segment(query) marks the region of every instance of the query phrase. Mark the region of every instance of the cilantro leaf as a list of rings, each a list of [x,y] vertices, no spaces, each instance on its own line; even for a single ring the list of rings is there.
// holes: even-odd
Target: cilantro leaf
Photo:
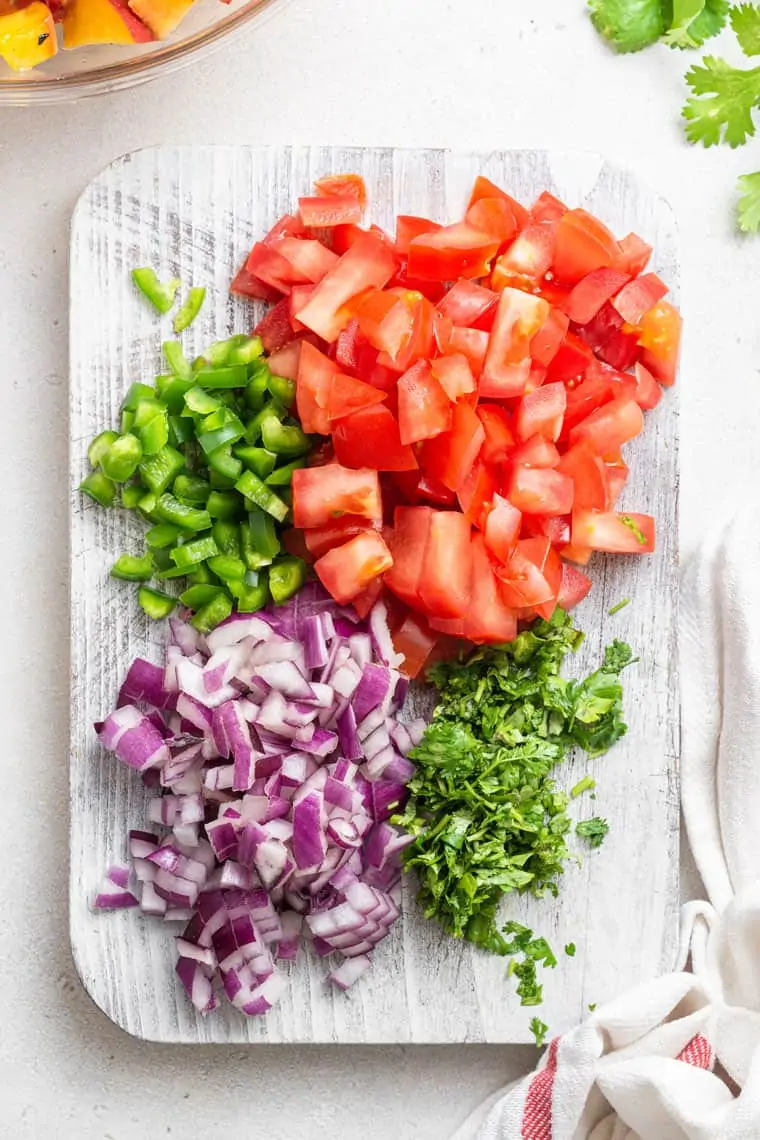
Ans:
[[[757,233],[760,228],[760,171],[750,174],[744,175],[739,178],[740,196],[738,204],[738,214],[739,226],[742,231],[749,233]]]
[[[550,621],[538,620],[507,646],[482,648],[463,659],[439,663],[429,674],[441,697],[422,740],[410,755],[415,764],[406,807],[391,820],[414,838],[403,854],[405,869],[416,873],[423,912],[451,933],[498,955],[524,954],[518,973],[521,1000],[542,1000],[535,974],[536,960],[550,966],[556,962],[544,940],[534,939],[529,929],[511,923],[502,933],[495,922],[498,905],[505,894],[529,891],[537,896],[556,891],[570,853],[565,839],[573,826],[567,812],[567,796],[557,788],[551,772],[576,744],[597,756],[625,734],[619,673],[631,660],[631,648],[617,641],[608,648],[601,668],[582,681],[563,679],[560,668],[567,654],[577,648],[583,639],[565,612],[557,608]]]
[[[570,957],[574,957],[576,953],[576,948],[575,944],[571,942],[565,945],[564,949],[566,955]]]
[[[689,29],[691,25],[702,13],[705,7],[705,0],[673,0],[673,13],[670,25],[662,38],[665,43],[672,47],[689,48],[699,46],[691,37]]]
[[[548,1026],[537,1017],[533,1017],[530,1023],[530,1031],[534,1036],[537,1049],[541,1048],[548,1032]]]
[[[609,830],[609,826],[606,820],[600,817],[595,817],[588,820],[577,823],[575,831],[578,835],[586,839],[592,848],[599,848],[602,844]]]
[[[683,48],[696,48],[701,46],[710,38],[718,34],[725,27],[729,14],[730,0],[706,0],[697,15],[685,26],[677,30],[675,26],[678,21],[676,14],[678,8],[682,13],[684,8],[675,0],[673,7],[674,15],[670,30],[663,39],[672,47]],[[694,0],[686,0],[688,4]]]
[[[592,21],[596,29],[616,51],[623,53],[638,51],[656,42],[666,31],[666,0],[589,0]]]
[[[760,5],[746,3],[732,7],[730,13],[731,25],[737,37],[740,47],[747,56],[753,56],[760,55]]]
[[[751,112],[760,102],[760,68],[745,70],[731,67],[725,60],[709,56],[702,59],[703,66],[693,66],[687,74],[687,82],[697,97],[688,99],[682,113],[687,122],[686,133],[691,142],[700,142],[707,148],[723,141],[732,147],[744,144],[756,131]]]

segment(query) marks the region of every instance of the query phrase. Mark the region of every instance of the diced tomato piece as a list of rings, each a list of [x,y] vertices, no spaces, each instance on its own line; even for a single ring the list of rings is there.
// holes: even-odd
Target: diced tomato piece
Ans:
[[[375,289],[361,298],[355,311],[361,333],[379,352],[386,352],[394,359],[411,336],[413,320],[412,307],[405,298],[394,292]]]
[[[548,191],[543,191],[530,209],[530,219],[535,222],[557,221],[568,211],[568,207],[560,200]]]
[[[406,342],[400,349],[393,362],[400,372],[406,371],[415,361],[428,359],[433,354],[434,340],[434,333],[433,329],[435,314],[434,306],[429,299],[412,291],[406,294],[406,301],[411,307],[411,332]],[[381,357],[379,363],[386,363]]]
[[[377,529],[379,522],[354,514],[343,514],[338,517],[332,518],[323,524],[298,532],[304,535],[305,547],[313,559],[317,559],[332,549],[345,543],[348,539],[352,538],[368,529]]]
[[[641,332],[638,343],[644,348],[642,362],[662,385],[669,386],[674,384],[679,361],[682,321],[679,311],[667,301],[661,301],[645,315],[641,323]]]
[[[294,332],[304,331],[304,327],[298,319],[298,315],[301,310],[308,302],[315,288],[311,283],[307,285],[294,285],[291,289],[288,299],[289,315],[291,326]]]
[[[581,378],[585,373],[593,359],[593,353],[586,343],[572,332],[568,332],[563,343],[548,366],[547,375],[547,381],[560,381],[566,384]]]
[[[463,485],[474,464],[485,438],[485,432],[475,411],[466,403],[460,401],[454,406],[451,430],[425,442],[421,447],[420,459],[422,468],[456,493]]]
[[[442,633],[447,636],[460,639],[465,637],[465,618],[447,619],[432,617],[428,619],[430,627],[434,631]]]
[[[635,366],[635,377],[636,385],[634,399],[643,410],[650,410],[657,406],[662,396],[662,390],[651,372],[639,362]]]
[[[452,507],[456,505],[457,499],[454,493],[429,474],[422,474],[417,482],[416,493],[418,498],[437,506]]]
[[[297,381],[298,372],[303,341],[299,339],[294,339],[269,356],[267,362],[273,375]]]
[[[398,288],[419,293],[435,305],[445,294],[447,288],[443,282],[429,281],[410,277],[408,273],[408,264],[406,259],[402,259],[401,263],[389,283],[389,287]]]
[[[502,244],[513,240],[521,228],[521,221],[511,204],[502,198],[482,198],[468,208],[465,217],[466,223],[483,232],[490,234]],[[520,207],[521,213],[525,214],[524,208]]]
[[[469,362],[463,354],[454,354],[449,356],[443,356],[431,361],[431,368],[434,376],[450,400],[454,402],[461,396],[467,395],[475,391],[476,385]]]
[[[408,215],[398,215],[396,219],[396,226],[395,245],[398,252],[404,255],[408,255],[410,242],[414,239],[423,235],[435,232],[443,228],[440,224],[423,217]]]
[[[570,432],[570,443],[586,438],[600,456],[616,450],[623,444],[636,437],[643,429],[643,413],[635,401],[626,397],[614,399],[595,410]]]
[[[299,197],[299,213],[305,225],[311,228],[327,228],[339,225],[360,224],[362,217],[362,207],[357,198],[345,195],[331,195],[329,196],[307,197]]]
[[[313,557],[309,550],[305,541],[305,532],[294,527],[291,527],[281,532],[281,539],[283,547],[287,553],[294,557],[298,557],[307,562],[313,562]]]
[[[317,240],[291,237],[282,237],[276,248],[276,252],[287,260],[295,273],[313,283],[320,281],[338,261],[337,255]]]
[[[540,436],[535,435],[515,449],[510,456],[511,463],[530,468],[556,468],[560,461],[560,453],[554,444]]]
[[[652,253],[652,247],[646,243],[635,233],[630,233],[619,242],[620,253],[615,266],[633,278],[643,272],[647,265]]]
[[[399,379],[397,389],[400,436],[402,443],[409,444],[432,438],[450,430],[452,423],[453,407],[451,401],[434,375],[429,364],[422,360],[416,363]]]
[[[556,235],[556,224],[529,222],[506,252],[498,258],[494,266],[491,278],[491,287],[497,291],[515,284],[515,278],[532,283],[540,282],[551,267],[554,255]]]
[[[428,535],[423,560],[423,568],[417,589],[423,606],[431,616],[443,618],[461,618],[466,612],[470,594],[471,570],[471,527],[464,515],[453,511],[432,511],[429,522]]]
[[[545,323],[550,311],[548,303],[542,299],[512,288],[505,288],[501,294],[492,332],[490,336],[480,386],[480,396],[505,398],[522,395],[525,391],[531,368],[530,343],[534,335]]]
[[[481,457],[484,462],[504,465],[515,446],[515,439],[512,430],[510,417],[506,409],[496,404],[482,403],[476,407],[476,413],[484,428],[485,438],[481,451]]]
[[[351,603],[359,616],[363,620],[367,617],[383,592],[384,584],[384,579],[381,577],[377,577],[360,593],[353,598]]]
[[[342,604],[348,603],[361,593],[377,578],[392,566],[393,560],[389,550],[381,535],[374,530],[370,530],[331,550],[315,562],[314,568],[323,585],[335,600]]]
[[[562,558],[578,565],[587,565],[591,558],[592,552],[590,548],[580,546],[573,544],[564,545],[561,552]]]
[[[324,466],[303,468],[294,471],[292,481],[294,526],[306,529],[332,523],[342,515],[357,515],[363,518],[378,521],[382,519],[382,505],[377,471],[368,469],[348,469],[335,462]]]
[[[386,398],[386,394],[369,384],[355,378],[339,372],[334,372],[330,379],[327,395],[327,403],[326,408],[327,416],[330,421],[341,419],[355,412],[383,402]]]
[[[356,199],[363,208],[367,202],[367,194],[365,182],[361,175],[354,173],[340,174],[327,175],[320,179],[315,180],[314,187],[318,194],[324,196],[352,197]]]
[[[414,452],[409,445],[403,445],[400,438],[398,421],[391,411],[380,403],[374,407],[364,409],[336,422],[333,427],[333,441],[338,461],[348,467],[357,468],[368,466],[377,471],[401,471],[417,469],[418,465]]]
[[[592,412],[613,398],[614,394],[610,376],[595,363],[589,370],[584,379],[574,388],[568,389],[566,409],[561,438],[568,436],[571,430]]]
[[[549,616],[553,611],[561,583],[561,562],[548,539],[537,537],[520,540],[510,562],[504,567],[496,567],[496,574],[500,581],[500,591],[506,604],[515,609],[522,609],[526,607],[549,607]]]
[[[472,569],[470,597],[464,620],[464,633],[467,638],[477,643],[502,643],[514,640],[517,635],[517,618],[515,612],[507,606],[503,599],[499,584],[494,574],[483,537],[475,533],[471,545]]]
[[[396,652],[404,657],[404,661],[400,666],[400,671],[411,680],[418,676],[430,658],[436,644],[437,638],[430,630],[426,622],[416,615],[410,613],[406,617],[400,627],[393,632],[392,638]]]
[[[424,280],[447,281],[461,277],[474,278],[483,276],[489,272],[491,261],[498,251],[499,242],[490,235],[475,229],[465,223],[457,223],[450,226],[446,226],[435,232],[421,235],[410,241],[408,267],[409,276]]]
[[[631,367],[642,354],[635,331],[628,331],[621,317],[610,303],[606,303],[592,320],[584,326],[579,326],[579,333],[600,359],[615,368],[623,371]]]
[[[476,179],[467,207],[468,211],[478,202],[485,199],[499,199],[509,205],[517,220],[520,229],[528,222],[528,211],[515,199],[487,178],[479,174]]]
[[[499,297],[496,293],[472,281],[461,279],[456,281],[437,305],[438,312],[448,318],[457,326],[472,327],[496,306]]]
[[[331,248],[339,257],[346,253],[354,244],[370,232],[359,225],[351,224],[337,226],[328,230],[330,244]]]
[[[650,273],[631,280],[613,299],[612,304],[626,323],[639,326],[644,316],[668,293],[668,288],[658,275]]]
[[[397,507],[394,514],[394,526],[386,535],[388,545],[393,558],[393,565],[386,574],[385,583],[391,591],[413,608],[418,608],[421,604],[418,589],[423,568],[423,562],[431,519],[433,512],[430,507],[421,506],[417,507]]]
[[[533,468],[517,465],[513,469],[508,491],[508,497],[511,503],[522,512],[537,515],[562,515],[569,514],[573,505],[574,486],[572,479],[558,471],[550,468]]]
[[[290,261],[281,254],[276,247],[267,245],[262,242],[257,242],[253,247],[246,263],[246,269],[257,278],[282,293],[288,293],[292,284],[308,284],[310,278],[291,265]]]
[[[363,234],[351,247],[319,283],[309,303],[299,314],[301,322],[328,342],[335,340],[340,332],[349,322],[351,315],[347,308],[348,302],[359,294],[371,288],[382,288],[394,273],[396,263],[392,252],[375,234]]]
[[[262,240],[265,245],[275,247],[280,241],[284,236],[297,237],[308,237],[308,232],[299,216],[289,214],[285,214],[278,219]]]
[[[523,442],[537,434],[555,443],[560,437],[566,405],[566,390],[564,385],[558,381],[542,386],[522,397],[515,413],[514,424],[517,437]]]
[[[459,505],[466,518],[481,530],[485,529],[487,518],[493,499],[499,488],[500,484],[494,467],[478,460],[474,465],[457,493]]]
[[[575,323],[584,324],[593,319],[605,303],[610,299],[630,281],[629,276],[612,268],[601,268],[594,270],[576,284],[570,293],[564,308],[569,318]]]
[[[475,376],[480,376],[483,370],[489,342],[488,333],[475,329],[453,326],[450,331],[446,349],[442,350],[447,355],[461,354],[465,356]]]
[[[570,516],[539,516],[523,515],[521,537],[544,537],[549,539],[553,547],[563,547],[569,543],[571,531],[571,521]]]
[[[505,564],[509,561],[515,549],[520,533],[522,522],[522,513],[507,499],[496,493],[493,498],[493,507],[488,514],[485,527],[485,542],[492,555],[499,561]]]
[[[608,507],[611,508],[615,506],[626,484],[629,472],[626,464],[618,465],[605,464],[608,479],[609,489]]]
[[[331,381],[336,369],[334,363],[308,342],[304,342],[301,351],[296,388],[296,407],[304,432],[326,435],[330,433],[330,423],[327,411]]]
[[[570,210],[562,216],[557,225],[553,267],[557,280],[566,284],[575,284],[594,270],[614,265],[620,254],[619,247],[611,231],[598,219],[583,209],[579,208]]]
[[[251,273],[244,264],[237,273],[230,286],[230,293],[270,302],[276,301],[282,296],[282,291],[264,283]]]
[[[610,489],[607,469],[603,460],[587,440],[581,440],[568,450],[562,457],[557,469],[572,479],[574,487],[574,506],[588,509],[607,510],[610,504]]]
[[[579,510],[573,512],[572,529],[572,545],[586,546],[590,549],[612,553],[645,554],[655,550],[655,523],[652,517],[644,514],[630,513],[599,512]]]
[[[530,343],[530,354],[534,362],[548,368],[558,353],[568,333],[569,323],[569,318],[556,308],[552,308],[545,322],[533,337]]]
[[[253,333],[261,338],[264,350],[273,354],[293,339],[293,330],[291,322],[288,297],[284,297],[268,310],[255,327]]]
[[[562,569],[562,579],[556,604],[567,612],[581,602],[590,592],[592,585],[591,579],[571,565],[563,562]]]
[[[352,373],[357,371],[361,347],[367,343],[360,330],[358,321],[354,317],[340,333],[335,343],[335,361],[338,366]]]

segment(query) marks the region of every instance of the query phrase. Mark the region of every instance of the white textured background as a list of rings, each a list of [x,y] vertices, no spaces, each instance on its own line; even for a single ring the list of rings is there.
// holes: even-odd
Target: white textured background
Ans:
[[[0,520],[4,637],[0,683],[0,795],[4,852],[0,882],[0,1136],[4,1140],[140,1140],[222,1138],[230,1132],[254,1140],[442,1140],[477,1100],[536,1057],[530,1048],[180,1049],[142,1045],[119,1032],[90,1004],[73,972],[66,932],[68,650],[66,496],[66,333],[68,220],[80,190],[101,167],[125,150],[163,142],[324,142],[473,148],[569,146],[597,150],[634,167],[673,203],[682,231],[682,296],[688,331],[682,374],[682,543],[685,554],[758,475],[760,459],[750,426],[760,419],[760,273],[760,242],[736,238],[729,206],[737,173],[760,166],[760,155],[686,147],[678,120],[686,58],[663,48],[622,60],[606,53],[578,0],[295,0],[291,6],[205,64],[137,90],[67,108],[0,110]]]

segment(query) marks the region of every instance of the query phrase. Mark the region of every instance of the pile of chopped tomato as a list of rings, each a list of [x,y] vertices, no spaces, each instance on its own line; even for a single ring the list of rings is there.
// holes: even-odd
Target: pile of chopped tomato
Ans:
[[[629,473],[621,449],[642,430],[644,418],[676,376],[682,320],[659,276],[645,271],[652,249],[634,233],[618,241],[602,222],[583,209],[571,209],[546,192],[528,209],[483,177],[477,179],[462,221],[446,226],[422,217],[398,216],[393,238],[376,226],[360,227],[367,196],[359,175],[340,175],[319,180],[314,197],[300,199],[298,214],[285,215],[253,250],[232,285],[233,292],[275,302],[255,330],[271,355],[271,369],[296,381],[297,410],[305,431],[326,437],[311,465],[293,475],[293,513],[318,576],[336,599],[365,612],[382,592],[393,597],[396,642],[413,675],[443,634],[482,643],[512,640],[521,620],[572,606],[587,595],[592,582],[580,569],[595,551],[638,555],[654,551],[656,526],[651,516],[614,510]]]

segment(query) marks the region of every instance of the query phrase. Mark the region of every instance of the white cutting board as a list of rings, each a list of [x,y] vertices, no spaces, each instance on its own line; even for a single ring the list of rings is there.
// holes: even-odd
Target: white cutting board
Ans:
[[[325,172],[360,171],[369,187],[372,220],[392,230],[395,213],[426,214],[441,221],[458,218],[475,175],[481,172],[528,204],[543,188],[594,211],[621,236],[633,229],[656,247],[654,266],[677,293],[676,233],[669,206],[631,175],[596,156],[512,150],[469,155],[438,151],[315,147],[152,149],[124,156],[98,176],[83,193],[73,218],[71,260],[71,618],[72,644],[70,925],[74,957],[84,985],[98,1006],[121,1027],[140,1038],[167,1042],[404,1043],[525,1042],[534,1012],[559,1033],[583,1018],[589,1003],[598,1003],[673,966],[677,932],[678,892],[677,455],[677,390],[667,392],[640,439],[626,449],[632,475],[622,505],[658,515],[658,550],[652,558],[596,559],[594,590],[576,616],[589,637],[576,667],[592,668],[613,636],[628,640],[642,659],[625,676],[628,735],[605,758],[571,760],[557,774],[559,785],[568,789],[587,771],[598,780],[597,799],[575,801],[578,816],[604,815],[611,829],[602,850],[584,854],[581,868],[569,863],[558,900],[512,899],[503,910],[547,937],[560,959],[556,971],[543,971],[545,1002],[538,1010],[520,1008],[504,962],[445,936],[418,912],[412,881],[404,886],[403,918],[375,954],[375,968],[346,996],[326,984],[327,964],[302,952],[283,1000],[266,1018],[246,1019],[227,1004],[206,1019],[195,1013],[175,983],[173,935],[177,928],[132,912],[95,914],[89,905],[106,866],[125,858],[127,830],[144,825],[146,795],[138,778],[100,749],[91,726],[112,708],[120,680],[133,655],[160,660],[164,628],[143,618],[130,585],[111,581],[107,572],[121,550],[140,550],[140,523],[125,513],[97,508],[76,491],[86,469],[86,444],[100,430],[117,424],[120,399],[129,382],[150,379],[161,370],[160,343],[171,334],[169,318],[158,320],[133,292],[129,269],[152,264],[162,277],[210,287],[202,316],[183,338],[190,356],[214,339],[251,328],[260,309],[228,295],[228,284],[253,242]],[[628,595],[634,602],[612,618],[607,610]],[[578,949],[573,959],[562,952],[571,940]]]

